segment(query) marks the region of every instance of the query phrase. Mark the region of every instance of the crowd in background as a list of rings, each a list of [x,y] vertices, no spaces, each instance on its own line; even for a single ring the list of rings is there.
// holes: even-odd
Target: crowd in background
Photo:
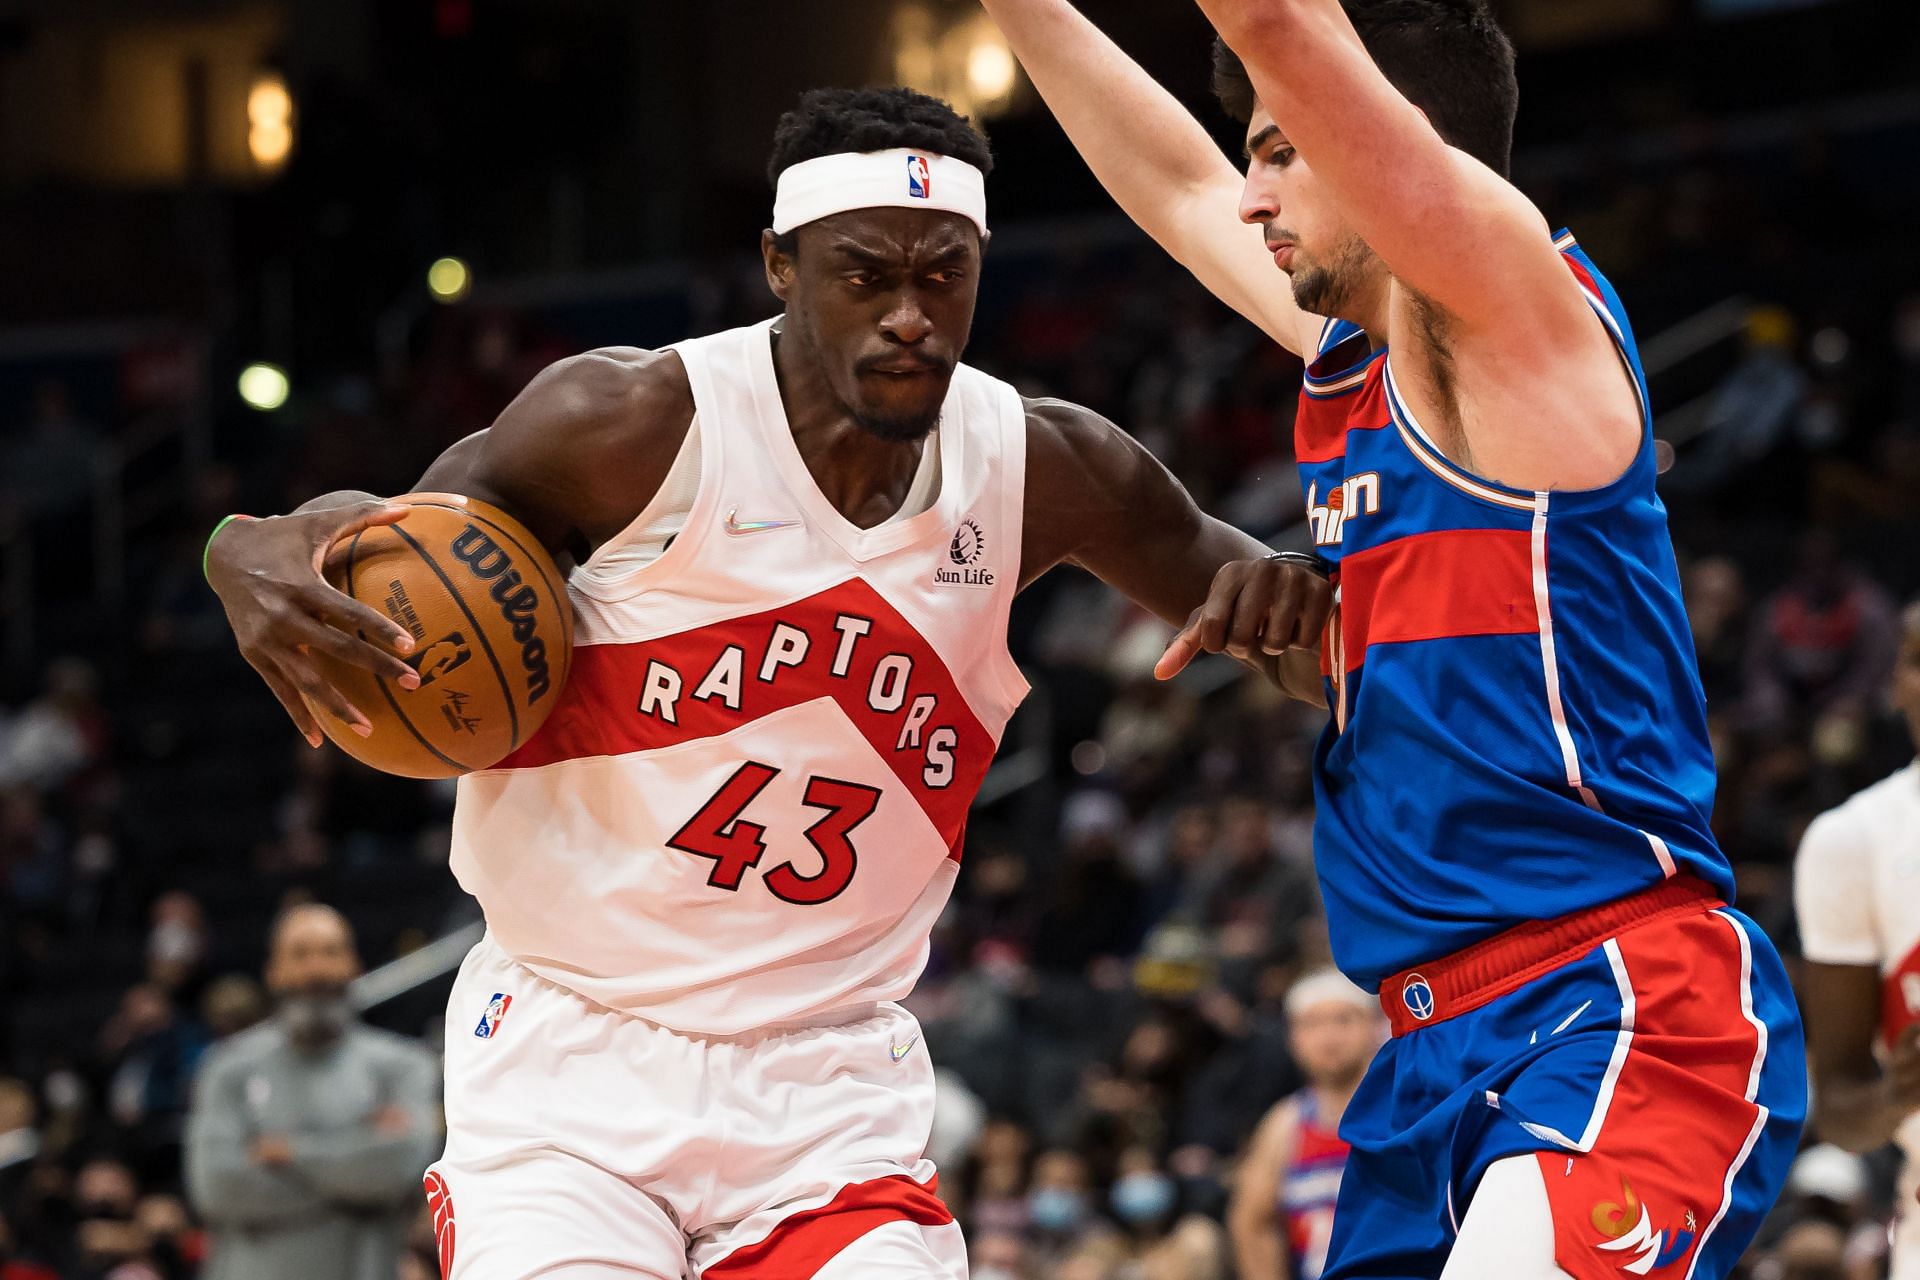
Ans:
[[[258,975],[269,918],[301,900],[336,901],[357,924],[370,964],[400,955],[472,915],[444,872],[450,788],[375,777],[331,750],[306,751],[238,660],[199,570],[200,539],[227,510],[278,510],[337,487],[403,492],[441,447],[485,425],[535,370],[578,345],[564,316],[476,305],[435,315],[397,368],[325,382],[282,415],[225,422],[218,463],[199,474],[141,560],[125,615],[80,656],[50,656],[38,687],[0,713],[0,1075],[0,1280],[183,1280],[198,1275],[207,1240],[182,1186],[181,1150],[196,1074],[224,1043],[275,1013]],[[1008,738],[1037,781],[994,796],[973,819],[961,880],[911,1006],[924,1022],[944,1088],[934,1154],[983,1272],[1025,1280],[1225,1280],[1234,1273],[1222,1225],[1242,1148],[1267,1109],[1301,1084],[1287,1047],[1284,999],[1296,977],[1328,959],[1312,868],[1311,752],[1325,716],[1215,662],[1170,685],[1150,678],[1167,630],[1089,580],[1061,572],[1021,599],[1014,648],[1037,691]],[[1902,213],[1875,207],[1816,139],[1764,179],[1728,163],[1632,177],[1599,161],[1537,192],[1578,231],[1648,333],[1736,292],[1754,297],[1735,355],[1700,378],[1697,419],[1664,480],[1722,775],[1714,826],[1736,868],[1743,907],[1793,956],[1790,856],[1811,817],[1912,757],[1884,696],[1905,601],[1920,583],[1920,298],[1892,290],[1876,245],[1898,242]],[[1102,410],[1150,444],[1210,510],[1280,544],[1299,535],[1290,428],[1299,368],[1144,246],[1080,248],[1069,240],[1015,255],[983,300],[970,358],[995,374]],[[1753,1277],[1862,1280],[1880,1274],[1889,1162],[1813,1148],[1748,1263]],[[86,502],[92,452],[116,427],[76,412],[74,389],[47,380],[0,435],[0,477],[13,505],[57,523]],[[772,312],[746,260],[703,269],[685,300],[696,333]],[[431,992],[371,1016],[437,1045]],[[407,1280],[435,1274],[425,1213],[407,1244]],[[194,732],[224,736],[216,777],[194,773]],[[245,705],[206,729],[210,697]]]

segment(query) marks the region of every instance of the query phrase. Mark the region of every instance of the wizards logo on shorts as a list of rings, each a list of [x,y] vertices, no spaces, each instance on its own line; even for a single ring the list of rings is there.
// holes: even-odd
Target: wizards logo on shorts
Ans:
[[[1401,993],[1404,1004],[1415,1019],[1423,1022],[1432,1018],[1435,1011],[1435,998],[1433,990],[1427,979],[1416,973],[1406,979]]]
[[[911,197],[919,199],[931,199],[931,183],[930,168],[925,158],[917,155],[907,157],[907,170],[909,181],[909,193]]]
[[[512,997],[504,993],[494,993],[482,1016],[474,1033],[476,1038],[491,1039],[497,1032],[512,1002]]]

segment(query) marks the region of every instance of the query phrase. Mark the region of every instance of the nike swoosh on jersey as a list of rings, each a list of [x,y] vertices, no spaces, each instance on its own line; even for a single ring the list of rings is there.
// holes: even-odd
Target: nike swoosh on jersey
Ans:
[[[802,521],[795,519],[740,520],[738,516],[738,508],[728,510],[724,523],[725,531],[731,536],[741,536],[784,528],[800,527]]]
[[[903,1061],[917,1044],[920,1037],[916,1035],[903,1044],[895,1043],[890,1040],[889,1049],[890,1055],[895,1064]]]

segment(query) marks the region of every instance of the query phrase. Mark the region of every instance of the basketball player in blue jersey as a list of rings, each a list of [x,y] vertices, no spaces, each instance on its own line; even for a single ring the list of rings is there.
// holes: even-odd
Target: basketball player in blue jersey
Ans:
[[[1316,854],[1337,962],[1381,1000],[1393,1030],[1340,1125],[1352,1151],[1336,1214],[1326,1278],[1725,1277],[1782,1185],[1806,1110],[1805,1063],[1793,997],[1774,948],[1730,903],[1733,877],[1708,828],[1715,777],[1700,687],[1655,473],[1645,381],[1621,301],[1569,234],[1556,232],[1506,177],[1517,95],[1511,46],[1478,0],[1200,0],[1217,30],[1216,89],[1247,128],[1244,178],[1185,111],[1063,0],[985,0],[1063,125],[1122,206],[1214,292],[1308,362],[1295,436],[1310,526],[1339,592],[1320,652],[1331,715],[1316,757]],[[1235,606],[1230,573],[1162,660],[1168,676],[1201,651],[1281,652],[1304,638]]]

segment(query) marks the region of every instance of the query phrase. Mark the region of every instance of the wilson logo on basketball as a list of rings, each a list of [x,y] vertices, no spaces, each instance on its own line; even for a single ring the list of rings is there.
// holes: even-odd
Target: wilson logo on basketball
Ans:
[[[476,577],[489,582],[489,594],[510,626],[513,639],[521,645],[521,661],[526,673],[529,704],[537,701],[549,690],[550,678],[545,642],[537,633],[536,612],[539,600],[533,587],[525,584],[517,571],[511,569],[507,553],[484,532],[469,523],[452,541],[451,553],[467,566]]]

